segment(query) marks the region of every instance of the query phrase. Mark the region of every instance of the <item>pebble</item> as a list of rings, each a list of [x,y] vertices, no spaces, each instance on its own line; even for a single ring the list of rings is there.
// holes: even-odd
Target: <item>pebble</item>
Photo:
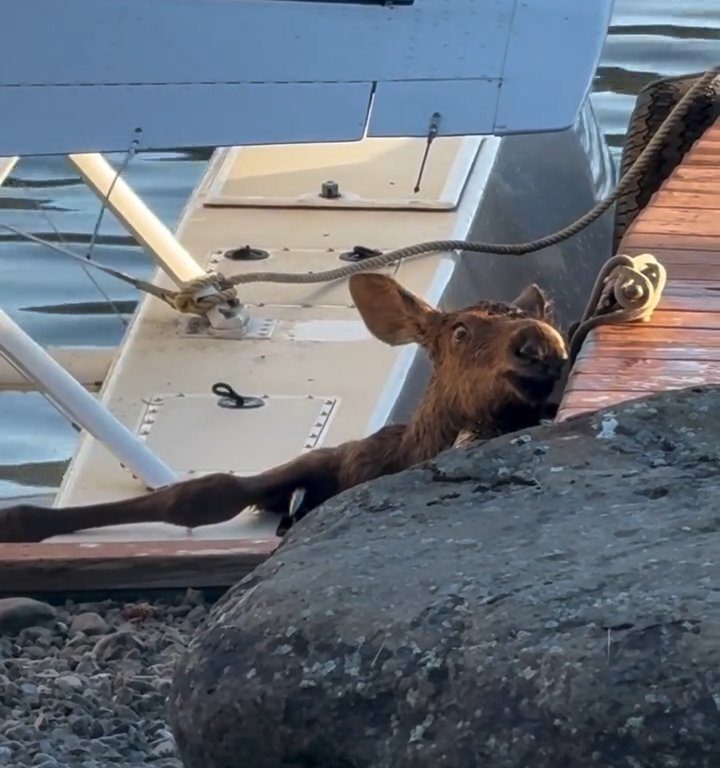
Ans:
[[[92,612],[86,612],[80,614],[73,618],[70,625],[70,633],[75,634],[81,632],[86,636],[95,635],[99,635],[107,633],[109,629],[107,622],[98,613]]]
[[[69,692],[77,692],[81,691],[85,688],[85,684],[81,678],[76,675],[68,674],[58,676],[55,681],[56,685],[62,690]]]
[[[100,638],[94,646],[92,650],[92,655],[96,658],[102,661],[107,661],[120,658],[122,656],[128,657],[133,650],[143,648],[144,644],[134,633],[128,630],[120,630],[116,632]]]
[[[54,608],[48,604],[34,599],[21,597],[0,598],[0,632],[6,633],[11,632],[18,632],[25,628],[47,623],[53,621],[57,615]]]
[[[144,601],[136,606],[110,600],[54,607],[40,601],[17,597],[0,600],[0,765],[18,768],[182,768],[171,733],[165,719],[166,699],[171,683],[174,664],[197,627],[206,619],[208,607],[201,592],[189,591],[185,595],[154,601],[150,606]]]
[[[168,757],[172,757],[175,755],[176,751],[174,740],[164,740],[159,743],[151,750],[150,757],[154,759]]]

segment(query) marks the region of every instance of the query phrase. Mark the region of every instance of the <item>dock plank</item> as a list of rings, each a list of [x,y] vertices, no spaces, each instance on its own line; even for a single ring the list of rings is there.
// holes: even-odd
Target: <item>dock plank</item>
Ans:
[[[720,197],[712,191],[686,191],[683,189],[672,189],[659,192],[654,198],[652,204],[659,208],[668,208],[707,209],[720,211]]]
[[[597,339],[600,343],[632,340],[647,344],[658,343],[689,344],[698,344],[702,346],[720,346],[720,334],[711,329],[698,329],[677,327],[673,328],[661,328],[652,324],[638,324],[638,328],[629,328],[625,326],[607,326],[596,329]]]
[[[556,419],[561,421],[606,407],[665,391],[709,384],[720,384],[720,119],[699,139],[629,227],[617,251],[631,256],[649,252],[655,255],[667,269],[668,279],[661,301],[650,322],[601,326],[589,333],[574,364]]]
[[[160,541],[99,543],[86,546],[60,543],[0,544],[0,594],[4,594],[2,585],[12,585],[13,590],[46,591],[54,583],[66,591],[84,590],[162,588],[184,588],[190,583],[198,587],[215,587],[237,582],[273,552],[279,540],[259,539],[255,540],[208,540],[191,542]]]
[[[660,228],[654,232],[637,232],[632,226],[622,241],[619,249],[620,253],[626,252],[630,249],[638,249],[642,252],[653,251],[657,249],[679,249],[683,250],[720,251],[720,237],[715,236],[699,235],[689,231],[682,233],[667,232]]]
[[[586,342],[576,361],[574,370],[579,371],[579,362],[586,359],[601,360],[609,359],[614,360],[630,359],[657,360],[701,360],[709,362],[720,361],[720,344],[714,347],[688,343],[677,343],[658,341],[650,343],[631,339],[627,341],[618,340],[605,342],[600,344]]]

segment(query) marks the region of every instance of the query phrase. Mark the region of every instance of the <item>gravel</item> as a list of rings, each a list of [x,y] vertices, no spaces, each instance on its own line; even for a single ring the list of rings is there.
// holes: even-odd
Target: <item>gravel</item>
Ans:
[[[54,606],[26,598],[0,598],[0,766],[43,768],[102,768],[109,766],[167,768],[182,768],[165,716],[165,705],[175,661],[197,627],[204,621],[209,607],[201,593],[189,589],[185,594],[149,602],[108,600],[92,603],[68,602]]]

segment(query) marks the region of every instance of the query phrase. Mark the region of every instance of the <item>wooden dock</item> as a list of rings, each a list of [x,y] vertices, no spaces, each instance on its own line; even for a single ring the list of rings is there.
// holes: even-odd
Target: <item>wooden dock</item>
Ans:
[[[650,252],[666,267],[668,277],[663,297],[650,322],[596,328],[589,334],[575,363],[557,416],[558,420],[655,393],[697,385],[720,384],[720,120],[701,137],[631,225],[622,240],[619,252],[630,256]]]

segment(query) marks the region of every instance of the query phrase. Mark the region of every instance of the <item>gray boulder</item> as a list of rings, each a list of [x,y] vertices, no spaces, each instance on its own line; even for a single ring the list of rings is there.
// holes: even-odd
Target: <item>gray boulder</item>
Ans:
[[[502,437],[479,446],[449,451],[417,468],[347,491],[308,516],[284,540],[278,552],[222,597],[180,661],[170,699],[171,725],[187,768],[672,768],[709,768],[720,764],[720,390],[710,387],[663,394],[560,424]]]

